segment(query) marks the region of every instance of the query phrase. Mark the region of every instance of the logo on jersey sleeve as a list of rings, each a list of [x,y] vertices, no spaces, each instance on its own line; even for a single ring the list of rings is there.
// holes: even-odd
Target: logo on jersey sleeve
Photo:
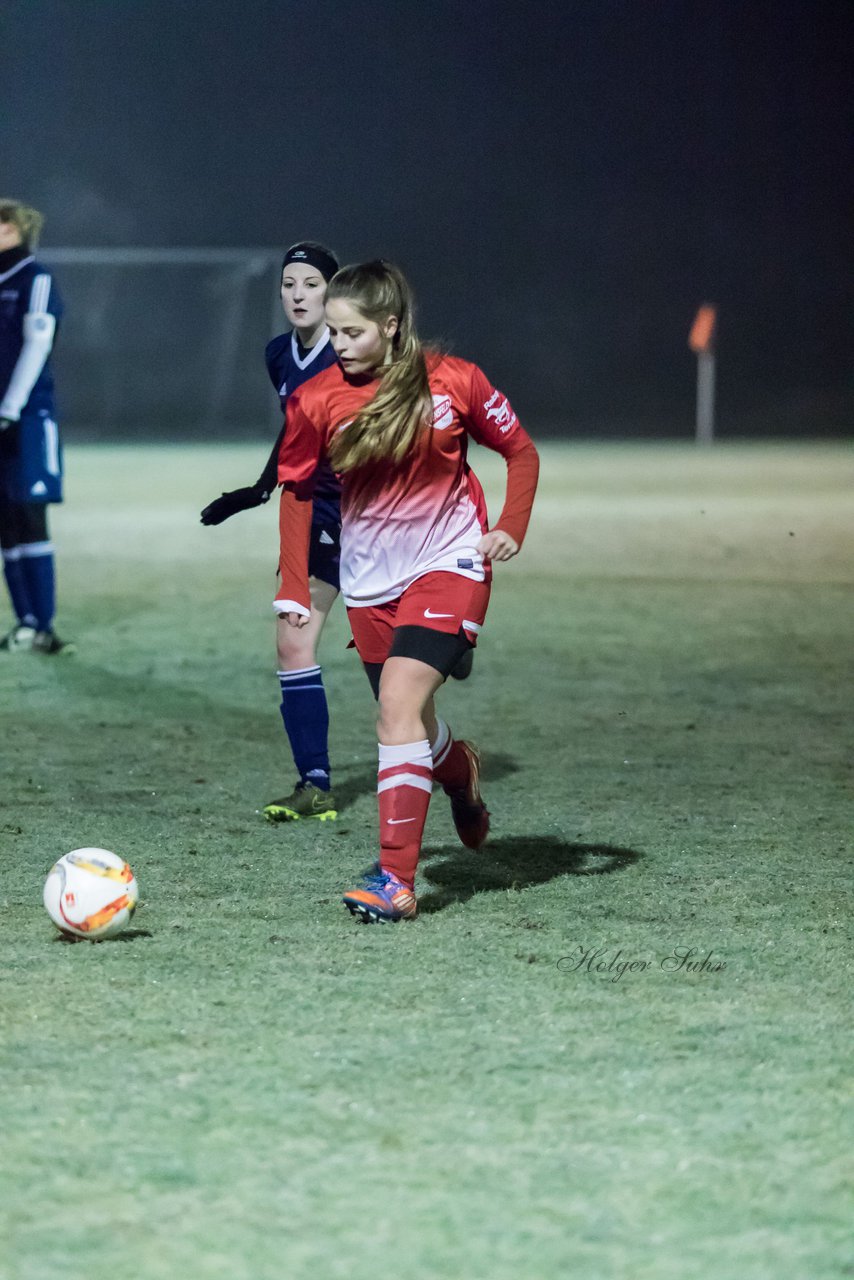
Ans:
[[[450,397],[446,395],[432,395],[433,406],[432,426],[434,430],[444,430],[453,424],[454,418]]]
[[[506,434],[517,422],[517,416],[512,410],[507,400],[499,391],[495,390],[489,400],[483,403],[488,419],[492,420],[499,429],[502,434]]]

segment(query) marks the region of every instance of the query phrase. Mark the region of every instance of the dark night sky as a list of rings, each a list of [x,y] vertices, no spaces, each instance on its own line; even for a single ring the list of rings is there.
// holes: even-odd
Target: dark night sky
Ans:
[[[690,429],[694,370],[685,342],[694,309],[707,297],[720,304],[720,405],[723,430],[829,433],[845,429],[852,391],[851,62],[852,6],[819,0],[681,3],[676,0],[507,5],[477,0],[383,3],[204,0],[182,6],[162,0],[6,0],[2,21],[1,194],[29,200],[49,215],[44,245],[283,245],[303,235],[327,240],[348,260],[383,254],[403,264],[419,293],[422,332],[481,362],[529,418],[571,432]]]

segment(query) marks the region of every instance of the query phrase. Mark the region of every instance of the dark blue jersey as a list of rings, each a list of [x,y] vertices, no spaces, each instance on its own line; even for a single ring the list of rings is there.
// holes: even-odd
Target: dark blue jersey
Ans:
[[[54,390],[49,358],[55,330],[63,311],[62,303],[51,274],[42,267],[31,254],[27,254],[0,272],[0,416],[16,419],[39,412],[55,416]]]
[[[284,333],[271,340],[265,349],[265,360],[270,378],[279,395],[281,407],[284,414],[289,395],[298,387],[317,374],[335,364],[336,358],[327,329],[323,338],[310,350],[303,348],[294,332]],[[318,524],[340,524],[340,484],[328,463],[324,462],[320,467],[313,496],[313,523]]]
[[[324,337],[309,351],[302,347],[294,332],[284,333],[271,340],[265,349],[265,360],[270,378],[279,396],[283,414],[286,409],[287,398],[296,388],[319,372],[333,365],[336,359],[327,330]]]
[[[15,453],[0,458],[0,498],[19,503],[51,503],[62,501],[62,455],[54,407],[54,388],[49,358],[63,306],[52,277],[25,247],[19,246],[0,252],[0,416],[19,422]]]

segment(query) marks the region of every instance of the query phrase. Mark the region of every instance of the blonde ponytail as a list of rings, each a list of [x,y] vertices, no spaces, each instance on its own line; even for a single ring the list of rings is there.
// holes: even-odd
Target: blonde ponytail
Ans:
[[[344,430],[337,432],[330,444],[329,459],[338,472],[352,471],[380,463],[399,465],[409,453],[428,422],[431,399],[424,351],[415,329],[412,293],[405,278],[398,268],[381,259],[368,263],[345,267],[333,277],[328,287],[326,302],[338,298],[347,300],[368,320],[381,325],[392,315],[398,318],[398,329],[392,340],[392,361],[379,370],[381,380],[377,393]]]

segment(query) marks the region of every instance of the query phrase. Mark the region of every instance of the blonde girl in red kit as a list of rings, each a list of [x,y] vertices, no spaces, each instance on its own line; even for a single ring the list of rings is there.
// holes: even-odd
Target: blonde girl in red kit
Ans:
[[[327,457],[342,481],[341,585],[356,646],[378,700],[380,854],[375,868],[342,901],[365,922],[397,921],[417,914],[414,882],[429,801],[434,782],[449,796],[456,829],[463,844],[477,850],[489,834],[489,815],[479,790],[480,755],[470,743],[455,740],[434,706],[434,695],[462,655],[475,645],[487,612],[493,563],[517,555],[526,531],[537,482],[538,454],[507,400],[474,364],[423,349],[415,331],[410,287],[398,269],[383,260],[344,268],[331,279],[326,296],[326,319],[338,362],[295,391],[287,403],[287,425],[279,458],[281,556],[281,588],[274,607],[294,627],[306,626],[310,616],[307,564],[314,480],[320,460]],[[505,507],[490,531],[482,488],[466,462],[468,437],[503,454],[508,470]]]

